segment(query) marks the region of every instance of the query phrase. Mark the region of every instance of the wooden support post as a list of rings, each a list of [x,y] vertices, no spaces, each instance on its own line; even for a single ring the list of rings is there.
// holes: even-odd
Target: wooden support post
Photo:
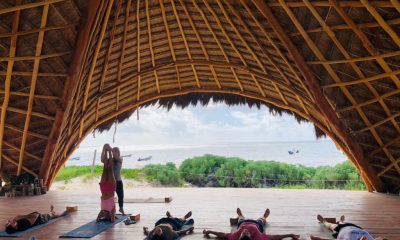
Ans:
[[[85,23],[81,25],[82,27],[77,37],[77,44],[74,50],[73,59],[68,74],[65,85],[61,104],[57,111],[56,115],[45,151],[42,164],[40,170],[40,177],[44,179],[44,183],[49,189],[52,179],[49,178],[50,168],[52,166],[54,154],[60,139],[61,133],[61,129],[63,129],[66,122],[65,118],[66,110],[70,109],[73,103],[72,98],[76,89],[81,71],[80,71],[85,59],[84,51],[85,53],[89,43],[91,31],[100,3],[100,1],[94,0],[88,0],[87,17],[81,19],[86,19]],[[53,169],[54,172],[59,169]]]
[[[93,176],[95,164],[96,158],[97,148],[96,150],[95,148],[92,162],[91,175]]]

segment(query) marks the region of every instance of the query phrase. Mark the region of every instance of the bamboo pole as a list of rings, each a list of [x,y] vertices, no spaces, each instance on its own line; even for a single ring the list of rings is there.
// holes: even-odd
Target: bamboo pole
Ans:
[[[100,1],[93,0],[89,0],[86,15],[86,21],[83,25],[77,37],[77,44],[75,47],[73,55],[72,62],[68,71],[69,75],[65,83],[61,106],[57,109],[56,118],[52,126],[51,133],[50,132],[48,143],[46,147],[39,175],[44,181],[47,186],[50,188],[49,173],[55,171],[55,169],[51,169],[53,162],[55,153],[59,144],[61,135],[61,129],[65,129],[66,119],[66,114],[73,104],[73,97],[76,91],[76,88],[79,82],[79,77],[81,73],[81,68],[84,63],[92,32],[91,32],[100,3]]]
[[[1,110],[0,119],[0,168],[1,170],[3,166],[2,163],[2,147],[4,139],[4,129],[6,117],[6,114],[9,102],[10,97],[11,79],[13,70],[14,62],[13,57],[14,57],[16,53],[17,41],[17,36],[13,35],[11,38],[10,48],[9,53],[10,59],[8,62],[7,68],[7,72],[4,84],[5,94]],[[14,14],[12,26],[12,33],[16,33],[18,31],[18,27],[20,18],[20,10],[17,10]],[[19,6],[21,2],[21,0],[17,0],[16,5]]]
[[[37,133],[30,131],[28,131],[28,135],[30,135],[37,138],[48,141],[48,137],[42,134]],[[23,133],[23,130],[17,127],[10,124],[5,124],[5,128],[6,128],[16,131],[20,133]]]
[[[187,9],[183,1],[181,0],[179,0],[180,3],[190,24],[190,25],[196,36],[196,38],[199,43],[205,58],[208,62],[210,60],[208,52],[200,35],[194,23],[192,18]],[[217,86],[221,89],[222,88],[221,83],[216,72],[215,68],[212,66],[210,66],[210,69],[212,73]]]
[[[147,0],[145,0],[146,4],[146,10],[147,28],[149,42],[149,46],[151,57],[152,66],[153,68],[156,66],[152,40],[152,36],[150,15],[149,6],[149,1]],[[155,77],[155,81],[158,94],[159,92],[160,94],[160,89],[158,75],[156,70],[154,70],[153,73]]]
[[[21,175],[22,166],[24,158],[24,152],[28,135],[28,131],[30,124],[31,113],[33,108],[33,101],[35,93],[38,74],[40,61],[40,58],[36,58],[34,61],[33,72],[31,82],[30,91],[30,95],[28,101],[28,106],[23,133],[20,151],[19,158],[19,163],[17,172],[17,176]],[[40,56],[42,51],[43,44],[44,38],[44,31],[40,31],[38,35],[37,43],[36,47],[35,56]],[[44,5],[41,20],[40,28],[44,28],[47,23],[47,18],[49,10],[49,5]]]
[[[45,6],[50,4],[54,4],[60,2],[67,1],[65,0],[45,0],[45,1],[29,3],[21,5],[19,5],[19,4],[13,7],[2,9],[0,9],[0,15],[3,14],[13,12],[15,12],[31,8],[37,8],[35,7]]]
[[[177,12],[174,0],[171,0],[172,7],[175,17],[177,21],[180,32],[183,39],[186,51],[187,54],[190,61],[192,60],[192,55],[186,38],[185,33],[180,20],[178,12]],[[201,86],[199,78],[196,70],[194,65],[191,65],[192,70],[195,77],[197,87],[200,88],[201,88]]]
[[[376,191],[382,191],[383,187],[382,183],[364,157],[361,149],[358,145],[347,133],[344,127],[333,110],[329,105],[325,97],[322,92],[320,87],[312,72],[308,67],[303,58],[293,43],[278,22],[269,6],[264,1],[256,0],[255,4],[265,18],[269,23],[282,42],[286,47],[293,58],[304,77],[313,94],[315,99],[318,100],[321,113],[325,115],[326,119],[336,131],[338,135],[348,147],[353,156],[351,159],[358,165],[362,167],[361,172],[365,171],[366,173],[364,180],[370,182]],[[374,189],[369,188],[370,191]],[[280,1],[281,5],[282,1]]]
[[[3,140],[3,144],[11,149],[12,149],[16,151],[20,151],[20,149],[14,145],[8,142]],[[39,157],[33,154],[26,151],[24,151],[24,154],[31,158],[36,160],[38,161],[42,161],[42,158]]]
[[[11,159],[11,158],[4,154],[2,154],[2,157],[7,161],[18,167],[19,166],[18,162],[15,161]],[[35,177],[39,176],[37,174],[26,167],[24,166],[22,166],[22,169],[27,172],[31,174]]]
[[[39,99],[54,100],[59,100],[61,99],[57,96],[53,96],[45,95],[35,94],[35,98]],[[9,92],[10,96],[18,96],[29,97],[29,93],[15,91],[11,91]],[[5,94],[5,92],[4,90],[0,90],[0,94]]]

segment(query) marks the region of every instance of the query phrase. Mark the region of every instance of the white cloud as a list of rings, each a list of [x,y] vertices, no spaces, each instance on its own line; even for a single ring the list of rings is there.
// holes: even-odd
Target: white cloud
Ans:
[[[287,141],[294,141],[315,140],[313,126],[310,124],[298,124],[296,120],[291,116],[287,115],[279,116],[272,116],[266,108],[258,109],[250,109],[246,107],[229,107],[223,104],[210,104],[210,107],[191,107],[184,109],[173,107],[169,112],[165,109],[152,106],[139,110],[139,122],[136,118],[136,114],[117,127],[116,144],[125,146],[132,145],[160,145],[164,144],[171,145],[176,144],[180,145],[191,144],[206,144],[236,142],[246,142]],[[81,146],[86,146],[101,145],[106,142],[112,142],[113,132],[113,127],[109,132],[98,134],[94,140],[91,135],[83,142]]]

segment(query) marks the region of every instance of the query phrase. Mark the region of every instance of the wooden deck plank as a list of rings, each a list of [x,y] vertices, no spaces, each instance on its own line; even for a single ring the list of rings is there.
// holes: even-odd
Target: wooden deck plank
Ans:
[[[188,210],[192,210],[196,228],[194,234],[184,238],[187,239],[204,239],[200,231],[205,228],[211,228],[222,231],[230,231],[229,217],[234,217],[236,208],[241,207],[246,216],[255,218],[260,216],[267,207],[271,210],[267,232],[275,234],[288,233],[299,233],[303,239],[309,239],[310,234],[321,236],[326,236],[316,221],[316,214],[319,213],[327,217],[337,217],[341,214],[346,215],[347,220],[360,225],[369,231],[375,236],[381,236],[393,240],[400,240],[400,197],[366,192],[326,190],[293,190],[259,189],[200,188],[128,188],[125,193],[126,198],[140,198],[173,196],[172,203],[129,203],[125,205],[126,212],[141,213],[141,221],[134,225],[125,226],[123,222],[91,239],[97,240],[112,239],[143,239],[142,230],[143,226],[151,227],[157,219],[168,210],[179,216],[184,215]],[[82,225],[94,219],[99,209],[99,190],[91,187],[86,192],[54,190],[45,195],[26,198],[0,198],[0,222],[4,223],[6,219],[17,214],[22,214],[37,210],[43,212],[47,211],[49,205],[53,203],[58,211],[63,210],[65,205],[79,205],[78,212],[43,229],[29,234],[19,239],[28,239],[34,235],[39,239],[58,239],[59,235]]]

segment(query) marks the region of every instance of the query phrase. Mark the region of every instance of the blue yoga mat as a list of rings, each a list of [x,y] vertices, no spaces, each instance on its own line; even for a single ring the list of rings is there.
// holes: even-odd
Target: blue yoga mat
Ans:
[[[96,220],[94,220],[84,225],[64,234],[59,238],[90,238],[95,236],[113,226],[121,222],[129,217],[129,215],[124,216],[119,214],[116,215],[117,219],[113,222],[107,221],[96,222]]]
[[[6,233],[5,231],[1,231],[0,233],[0,237],[20,237],[27,233],[34,231],[38,229],[40,229],[55,222],[56,221],[65,217],[60,217],[51,220],[46,223],[35,226],[24,231],[20,231],[10,234]]]

